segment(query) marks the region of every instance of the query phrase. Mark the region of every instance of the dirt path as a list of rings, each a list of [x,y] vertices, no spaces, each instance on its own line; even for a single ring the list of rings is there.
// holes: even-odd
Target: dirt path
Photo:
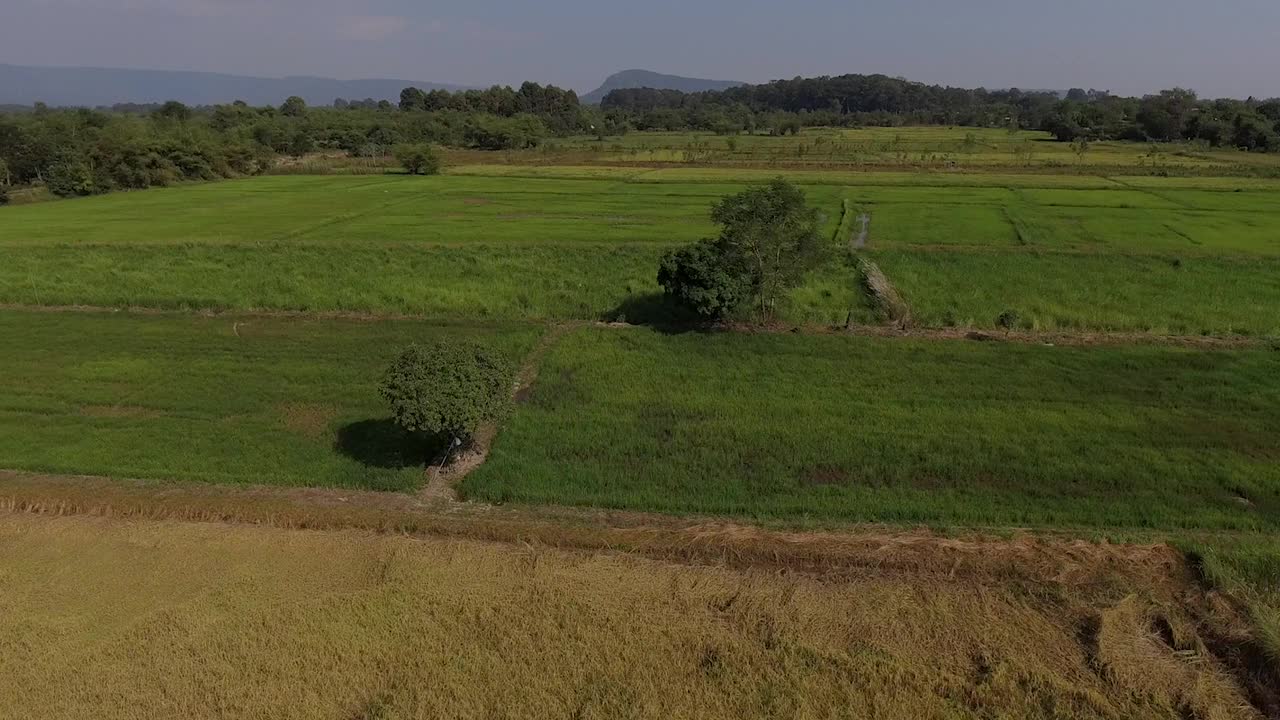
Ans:
[[[456,506],[463,503],[457,491],[458,484],[468,475],[484,463],[499,430],[495,424],[487,424],[480,429],[469,445],[450,458],[438,458],[426,469],[426,483],[419,495],[424,501],[456,510]],[[511,395],[512,401],[518,403],[531,389],[537,377],[541,361],[554,344],[567,333],[588,323],[553,323],[524,359],[517,372]]]
[[[869,228],[871,219],[870,215],[866,213],[862,213],[856,219],[860,226],[858,233],[852,238],[851,247],[855,250],[862,249],[866,247],[869,235]]]

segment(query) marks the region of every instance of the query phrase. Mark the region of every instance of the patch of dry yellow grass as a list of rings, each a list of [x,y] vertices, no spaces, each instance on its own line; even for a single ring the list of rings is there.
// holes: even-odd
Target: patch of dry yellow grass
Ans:
[[[1152,627],[1153,607],[1139,595],[1099,608],[1063,589],[925,573],[839,580],[761,569],[690,566],[628,556],[453,539],[175,522],[0,514],[0,717],[79,718],[866,718],[1248,718],[1257,716],[1211,656],[1178,654]],[[1184,631],[1176,612],[1164,623]]]

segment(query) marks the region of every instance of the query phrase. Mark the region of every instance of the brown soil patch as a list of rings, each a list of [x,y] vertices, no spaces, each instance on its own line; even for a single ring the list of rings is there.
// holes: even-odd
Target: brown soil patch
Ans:
[[[87,417],[102,418],[154,418],[159,417],[163,414],[157,410],[138,406],[122,405],[85,405],[80,408],[80,414]]]
[[[331,422],[336,416],[336,410],[331,406],[315,404],[290,402],[277,405],[277,411],[285,427],[291,431],[315,439],[326,439],[331,433]]]
[[[850,479],[848,473],[838,466],[828,465],[818,465],[809,470],[805,477],[806,481],[812,485],[824,486],[833,485],[843,485],[848,483]]]

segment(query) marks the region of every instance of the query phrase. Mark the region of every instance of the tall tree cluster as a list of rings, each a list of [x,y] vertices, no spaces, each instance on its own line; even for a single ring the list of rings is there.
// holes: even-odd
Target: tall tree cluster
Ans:
[[[431,144],[489,150],[523,149],[537,146],[546,137],[592,132],[607,124],[598,108],[581,106],[574,92],[527,82],[517,90],[503,87],[454,93],[405,89],[399,106],[383,101],[337,99],[331,107],[309,107],[301,97],[291,97],[278,107],[252,107],[242,102],[195,108],[176,102],[152,105],[125,104],[108,109],[51,109],[42,105],[19,112],[0,113],[0,186],[42,184],[58,195],[71,196],[166,185],[181,180],[205,180],[263,172],[277,156],[298,156],[319,151],[380,158],[401,145]]]
[[[804,126],[856,126],[949,125],[1047,130],[1063,141],[1115,139],[1169,141],[1199,141],[1211,146],[1263,150],[1280,149],[1280,100],[1202,100],[1189,90],[1174,89],[1141,98],[1119,97],[1108,92],[1073,88],[1063,98],[1056,92],[1008,90],[965,89],[923,84],[881,75],[847,75],[835,77],[801,78],[699,93],[644,88],[614,90],[601,101],[603,110],[625,113],[637,129],[693,129],[730,132],[763,129],[782,135]]]

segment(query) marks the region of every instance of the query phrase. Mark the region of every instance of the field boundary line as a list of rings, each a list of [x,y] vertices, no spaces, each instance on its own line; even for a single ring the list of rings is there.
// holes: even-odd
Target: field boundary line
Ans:
[[[189,310],[162,308],[73,305],[37,305],[0,303],[0,312],[114,314],[129,314],[147,317],[225,319],[234,322],[255,319],[303,319],[348,321],[352,322],[411,321],[428,323],[443,327],[455,326],[477,328],[525,327],[555,325],[621,329],[662,327],[707,329],[724,332],[779,334],[834,335],[842,334],[944,341],[969,340],[1069,346],[1173,346],[1215,350],[1258,349],[1271,347],[1272,340],[1266,337],[1237,335],[1172,335],[1134,331],[1000,330],[971,327],[941,327],[913,326],[909,328],[851,323],[829,324],[812,324],[776,322],[761,324],[727,322],[708,325],[650,324],[580,320],[545,321],[514,318],[508,320],[474,319],[390,313],[386,314],[344,311],[241,310]]]
[[[1194,534],[1146,528],[1124,535],[1126,529],[982,527],[954,526],[945,534],[921,525],[847,522],[813,528],[777,523],[771,526],[723,516],[677,515],[553,505],[495,506],[468,502],[446,507],[415,494],[343,489],[220,484],[167,480],[147,480],[0,470],[0,512],[55,516],[87,516],[123,519],[260,525],[304,530],[351,530],[430,537],[460,537],[500,543],[537,544],[576,550],[634,553],[667,561],[721,563],[745,567],[780,567],[817,574],[932,572],[948,575],[987,575],[1052,582],[1081,569],[1081,559],[1101,554],[1135,572],[1167,578],[1170,570],[1186,562],[1170,542]],[[1127,537],[1127,542],[1087,539],[1117,536]],[[1063,551],[1062,564],[1045,555]]]
[[[1033,244],[1024,232],[1023,223],[1011,211],[1007,205],[1001,205],[1001,213],[1014,231],[1017,244],[1022,247],[1027,247]]]
[[[419,199],[414,194],[405,197],[379,204],[358,212],[335,215],[306,227],[298,228],[270,238],[270,241],[277,242],[301,238],[313,232],[324,228],[336,226],[355,220]]]
[[[1109,179],[1121,186],[1132,191],[1138,192],[1171,203],[1180,208],[1188,210],[1199,210],[1193,206],[1175,198],[1167,196],[1153,189],[1137,186],[1113,177]]]

